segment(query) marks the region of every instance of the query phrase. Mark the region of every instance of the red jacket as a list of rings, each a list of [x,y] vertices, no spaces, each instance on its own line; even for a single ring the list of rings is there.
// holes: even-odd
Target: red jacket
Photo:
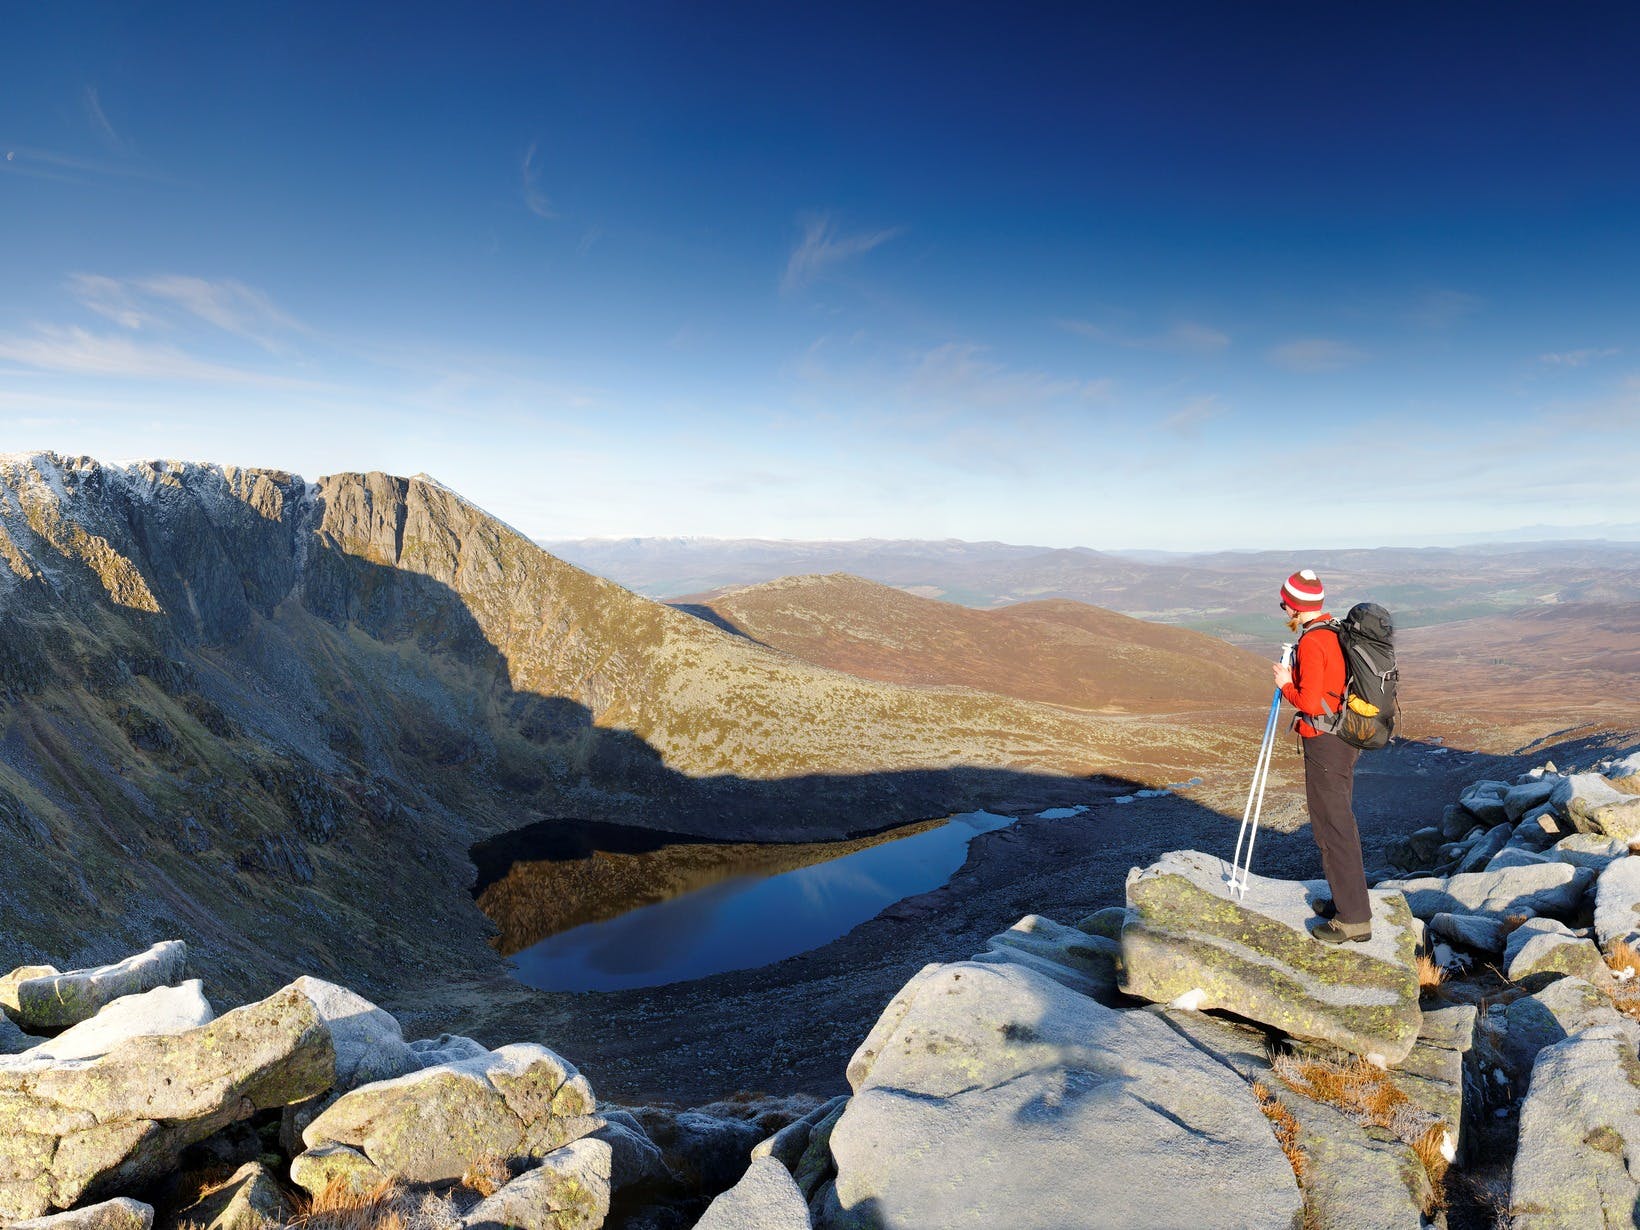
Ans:
[[[1345,662],[1337,634],[1333,629],[1314,626],[1333,617],[1323,613],[1299,639],[1292,669],[1292,682],[1282,688],[1282,696],[1302,714],[1320,716],[1329,711],[1337,713],[1343,705],[1346,682]],[[1302,737],[1309,738],[1321,733],[1301,717],[1295,719],[1295,726]]]

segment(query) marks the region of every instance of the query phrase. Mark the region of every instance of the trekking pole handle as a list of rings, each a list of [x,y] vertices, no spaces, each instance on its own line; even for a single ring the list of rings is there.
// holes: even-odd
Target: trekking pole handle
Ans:
[[[1281,652],[1280,665],[1290,668],[1292,664],[1295,648],[1295,644],[1291,643],[1283,643]]]

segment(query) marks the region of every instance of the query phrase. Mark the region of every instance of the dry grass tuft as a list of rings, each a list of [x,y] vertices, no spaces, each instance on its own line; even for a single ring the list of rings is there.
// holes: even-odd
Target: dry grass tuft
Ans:
[[[368,1192],[359,1193],[345,1179],[335,1178],[316,1196],[302,1202],[290,1224],[300,1230],[409,1230],[409,1197],[403,1185],[388,1179]]]
[[[1618,939],[1612,943],[1605,957],[1607,965],[1615,972],[1627,970],[1640,975],[1640,953],[1625,939]]]
[[[1416,969],[1421,993],[1434,991],[1440,987],[1446,978],[1446,970],[1427,954],[1421,954],[1416,959]]]
[[[1448,1132],[1446,1125],[1438,1122],[1430,1125],[1419,1137],[1410,1143],[1413,1150],[1423,1164],[1431,1182],[1436,1206],[1442,1206],[1446,1203],[1445,1180],[1451,1163],[1446,1155]]]
[[[1304,1058],[1289,1053],[1275,1056],[1272,1067],[1277,1076],[1298,1094],[1332,1106],[1360,1124],[1385,1129],[1413,1148],[1424,1164],[1438,1203],[1441,1199],[1448,1162],[1441,1151],[1448,1125],[1417,1105],[1390,1080],[1386,1072],[1359,1056],[1344,1056],[1331,1060]]]
[[[462,1176],[460,1181],[462,1185],[476,1192],[482,1197],[488,1198],[509,1182],[512,1176],[506,1160],[496,1155],[491,1155],[471,1165]]]
[[[1253,1081],[1251,1088],[1261,1111],[1271,1123],[1277,1141],[1288,1160],[1300,1185],[1305,1183],[1308,1167],[1308,1158],[1298,1143],[1298,1123],[1292,1114],[1261,1081]]]

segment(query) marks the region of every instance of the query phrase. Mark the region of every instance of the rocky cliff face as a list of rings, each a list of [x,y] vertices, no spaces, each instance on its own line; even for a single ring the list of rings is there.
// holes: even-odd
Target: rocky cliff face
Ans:
[[[556,814],[612,819],[688,832],[762,838],[830,837],[1025,789],[1043,798],[1093,770],[1162,778],[1187,774],[1224,739],[1206,730],[1171,759],[1141,727],[958,688],[900,688],[833,672],[747,642],[562,563],[434,481],[355,473],[310,482],[280,472],[160,462],[115,466],[43,454],[0,459],[0,841],[11,872],[0,889],[0,960],[26,961],[45,950],[88,964],[170,933],[189,939],[200,967],[234,994],[263,993],[294,967],[333,973],[378,994],[446,967],[494,969],[485,923],[469,903],[467,847],[477,838]]]

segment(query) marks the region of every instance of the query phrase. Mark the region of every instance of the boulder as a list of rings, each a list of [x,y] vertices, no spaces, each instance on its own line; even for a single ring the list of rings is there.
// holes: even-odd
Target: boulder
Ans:
[[[250,1161],[241,1166],[225,1184],[181,1211],[175,1219],[178,1224],[211,1230],[272,1230],[289,1222],[292,1212],[274,1175],[258,1161]]]
[[[1532,919],[1509,935],[1505,948],[1506,976],[1513,982],[1535,988],[1557,978],[1572,975],[1591,981],[1607,977],[1608,971],[1600,952],[1590,940],[1578,936],[1554,920]]]
[[[1487,862],[1484,869],[1488,871],[1504,870],[1508,868],[1540,864],[1555,861],[1542,853],[1517,846],[1507,846]]]
[[[335,1072],[330,1088],[318,1097],[286,1109],[281,1121],[280,1142],[291,1153],[299,1152],[303,1133],[312,1120],[342,1095],[362,1085],[393,1078],[424,1066],[421,1056],[405,1043],[397,1019],[347,988],[312,977],[302,977],[294,985],[311,999],[330,1033],[335,1054]]]
[[[1640,1155],[1640,1071],[1631,1041],[1615,1028],[1597,1026],[1546,1048],[1537,1058],[1522,1111],[1510,1203],[1515,1230],[1582,1230],[1586,1227],[1630,1225],[1640,1196],[1640,1183],[1631,1173],[1626,1159]]]
[[[1444,838],[1448,840],[1456,840],[1466,835],[1476,824],[1475,818],[1465,809],[1457,804],[1448,804],[1444,809],[1439,828]]]
[[[1449,942],[1491,953],[1501,953],[1504,949],[1508,932],[1506,925],[1501,919],[1488,915],[1437,913],[1428,922],[1429,933]]]
[[[1506,791],[1502,800],[1505,812],[1509,821],[1515,823],[1533,809],[1549,802],[1560,779],[1546,776],[1515,785]]]
[[[806,1202],[786,1168],[769,1157],[756,1157],[737,1185],[715,1198],[694,1230],[809,1230],[811,1223]]]
[[[589,1134],[590,1138],[602,1141],[610,1147],[611,1153],[609,1181],[612,1193],[617,1194],[628,1188],[667,1182],[671,1177],[658,1146],[649,1138],[635,1118],[626,1111],[610,1109],[600,1113],[605,1123]]]
[[[831,1138],[847,1104],[846,1100],[815,1125],[808,1143],[796,1166],[792,1168],[793,1179],[804,1198],[811,1201],[824,1183],[835,1178],[836,1168],[830,1148]]]
[[[813,1128],[819,1123],[839,1112],[848,1099],[848,1095],[839,1095],[821,1104],[754,1147],[751,1154],[752,1158],[771,1157],[789,1171],[795,1169],[808,1145]]]
[[[6,1015],[0,1012],[0,1057],[21,1053],[39,1043],[40,1039],[24,1032]]]
[[[1461,1054],[1469,1052],[1473,1048],[1478,1011],[1473,1004],[1453,1004],[1444,1007],[1426,1009],[1422,1014],[1418,1038],[1420,1043],[1456,1051]]]
[[[1594,928],[1601,948],[1608,951],[1619,939],[1640,945],[1640,856],[1629,855],[1612,861],[1599,875],[1595,896]]]
[[[1116,967],[1122,950],[1116,940],[1089,934],[1077,928],[1063,925],[1037,915],[1027,915],[1007,930],[989,939],[986,950],[972,958],[980,962],[1011,962],[1029,966],[1074,990],[1107,1001],[1116,993]]]
[[[722,1116],[698,1109],[678,1111],[667,1108],[640,1107],[633,1112],[651,1141],[660,1148],[664,1164],[687,1185],[699,1190],[722,1191],[733,1185],[744,1171],[750,1154],[763,1137],[763,1131],[757,1125],[742,1118]]]
[[[1114,1011],[1024,966],[963,962],[923,971],[902,991],[849,1066],[855,1092],[830,1137],[838,1174],[827,1201],[837,1211],[832,1223],[961,1227],[1058,1228],[1086,1224],[1092,1209],[1112,1225],[1154,1224],[1154,1211],[1164,1207],[1180,1225],[1288,1227],[1300,1212],[1301,1197],[1292,1172],[1247,1086],[1235,1073],[1149,1013]]]
[[[1530,998],[1553,1015],[1566,1036],[1572,1036],[1598,1026],[1614,1026],[1630,1035],[1640,1046],[1640,1023],[1618,1012],[1597,986],[1582,978],[1571,976],[1551,983]]]
[[[1505,823],[1510,819],[1503,800],[1510,788],[1509,783],[1492,780],[1483,780],[1471,784],[1460,792],[1459,803],[1483,824],[1492,825]]]
[[[409,1042],[408,1047],[415,1067],[433,1067],[488,1055],[490,1050],[472,1038],[461,1035],[441,1034],[435,1038]]]
[[[462,1221],[462,1230],[598,1230],[608,1216],[611,1196],[610,1181],[611,1149],[606,1142],[585,1136],[545,1154],[538,1165],[518,1176],[474,1207]]]
[[[1570,822],[1578,831],[1610,836],[1619,835],[1606,833],[1594,823],[1594,813],[1604,807],[1634,802],[1634,797],[1618,790],[1604,777],[1595,773],[1572,774],[1559,780],[1549,802],[1557,814]]]
[[[154,1218],[154,1209],[149,1205],[124,1196],[50,1215],[15,1221],[8,1223],[8,1230],[151,1230]]]
[[[16,1062],[27,1063],[42,1060],[86,1059],[105,1054],[117,1044],[133,1037],[178,1034],[209,1023],[215,1015],[203,994],[201,981],[194,979],[175,987],[161,986],[149,991],[113,1000],[93,1017],[33,1046],[16,1057]]]
[[[539,1158],[601,1127],[590,1086],[574,1067],[542,1045],[516,1043],[481,1056],[413,1071],[400,1077],[361,1086],[345,1094],[311,1121],[301,1136],[308,1149],[339,1143],[359,1150],[379,1170],[391,1177],[421,1184],[456,1180],[472,1165],[490,1159]]]
[[[1246,896],[1233,895],[1226,885],[1226,863],[1213,856],[1187,851],[1166,854],[1147,869],[1131,871],[1127,883],[1128,904],[1138,915],[1123,931],[1123,992],[1143,999],[1197,1009],[1224,1009],[1301,1038],[1323,1041],[1394,1064],[1409,1053],[1419,1028],[1418,979],[1413,967],[1416,943],[1406,905],[1396,894],[1372,890],[1374,925],[1370,942],[1332,947],[1315,940],[1307,931],[1320,923],[1312,903],[1328,891],[1322,880],[1307,883],[1250,877]]]
[[[22,1027],[31,1030],[53,1030],[75,1025],[92,1017],[113,1000],[181,982],[186,968],[186,945],[178,939],[157,943],[151,948],[115,964],[60,973],[49,967],[31,967],[42,971],[29,976],[19,969],[0,984],[0,1007]]]
[[[1430,867],[1438,861],[1444,839],[1441,830],[1435,827],[1424,827],[1392,842],[1385,848],[1385,857],[1394,865],[1408,870]]]
[[[180,1034],[130,1037],[96,1058],[0,1066],[0,1217],[27,1218],[149,1181],[172,1169],[181,1149],[248,1115],[308,1098],[328,1086],[335,1064],[329,1035],[312,1002],[292,985],[261,1002],[234,1010],[201,1027]]]
[[[1414,916],[1427,920],[1439,912],[1493,914],[1503,918],[1510,915],[1569,914],[1576,911],[1584,893],[1594,877],[1592,871],[1560,863],[1543,863],[1452,876],[1381,881],[1376,888],[1403,894]]]
[[[1132,913],[1124,906],[1113,906],[1101,909],[1079,921],[1076,925],[1077,929],[1089,934],[1119,941],[1122,930]]]
[[[290,1168],[290,1177],[293,1184],[315,1197],[333,1186],[354,1196],[363,1196],[389,1180],[390,1176],[377,1167],[359,1150],[346,1145],[326,1144],[309,1149],[293,1158]]]
[[[1589,867],[1599,874],[1614,861],[1628,855],[1628,845],[1626,841],[1589,834],[1574,833],[1554,843],[1547,851],[1550,858],[1577,866]]]
[[[1459,874],[1481,870],[1503,849],[1513,835],[1513,830],[1501,825],[1487,831],[1462,857],[1455,868]]]

